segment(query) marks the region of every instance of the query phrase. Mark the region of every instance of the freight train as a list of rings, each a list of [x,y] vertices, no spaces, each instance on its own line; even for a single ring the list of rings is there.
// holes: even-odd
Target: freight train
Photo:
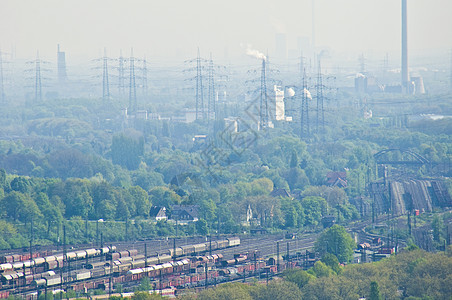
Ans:
[[[125,276],[131,270],[136,270],[128,275],[131,279],[139,274],[138,268],[150,276],[157,274],[164,275],[176,272],[183,272],[195,265],[197,255],[207,251],[213,251],[240,245],[240,238],[229,238],[224,240],[213,241],[204,243],[179,247],[162,252],[156,256],[147,258],[143,255],[139,255],[136,249],[117,252],[115,246],[69,252],[65,256],[61,254],[35,258],[30,260],[14,263],[5,263],[0,265],[0,290],[11,289],[18,287],[28,288],[53,287],[65,283],[74,283],[108,276],[117,277]],[[86,263],[81,263],[82,269],[72,271],[67,267],[71,262],[84,261],[86,258]],[[202,259],[215,262],[222,258],[221,254],[212,256],[208,256]],[[95,262],[87,259],[104,256],[106,260]],[[171,261],[177,256],[193,257],[190,259],[184,259],[177,261]],[[64,264],[64,273],[62,270]]]
[[[20,270],[34,268],[38,268],[38,272],[42,270],[43,271],[51,270],[60,268],[65,260],[69,262],[91,258],[98,257],[106,254],[112,252],[116,251],[116,246],[110,247],[105,247],[98,249],[88,249],[76,251],[67,252],[65,258],[63,254],[51,255],[44,257],[37,257],[29,260],[5,263],[0,264],[0,274],[10,271],[16,270]]]

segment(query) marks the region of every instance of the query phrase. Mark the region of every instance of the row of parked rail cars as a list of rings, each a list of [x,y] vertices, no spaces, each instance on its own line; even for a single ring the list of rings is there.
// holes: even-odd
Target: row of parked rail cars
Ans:
[[[71,277],[63,277],[63,283],[58,276],[53,275],[49,272],[49,276],[32,282],[33,290],[43,293],[46,288],[56,288],[60,284],[65,289],[68,279],[72,290],[77,291],[83,291],[87,289],[104,289],[108,288],[110,278],[113,285],[120,283],[128,283],[141,280],[141,278],[146,277],[151,278],[151,283],[153,283],[155,289],[175,288],[180,289],[214,284],[243,278],[246,276],[261,274],[267,276],[277,272],[277,266],[267,266],[264,260],[256,260],[256,256],[250,255],[238,255],[235,260],[237,264],[223,268],[224,265],[221,254],[215,254],[211,255],[191,257],[190,259],[183,259],[159,264],[141,268],[133,269],[114,277],[89,278],[87,274],[93,275],[92,271],[83,273],[72,274]],[[251,260],[246,259],[248,256]]]
[[[116,246],[110,247],[104,247],[100,249],[89,249],[81,250],[77,251],[67,252],[65,256],[63,254],[51,255],[44,257],[38,257],[28,260],[8,263],[4,263],[0,264],[0,274],[16,270],[21,270],[34,268],[35,273],[39,273],[45,271],[56,269],[62,267],[64,261],[70,262],[90,258],[98,257],[116,251]]]
[[[85,282],[96,278],[121,277],[131,270],[145,268],[147,274],[152,276],[158,273],[159,276],[176,272],[185,272],[193,266],[191,259],[182,259],[178,261],[171,261],[177,256],[193,257],[203,252],[217,250],[240,245],[240,238],[229,238],[227,239],[180,247],[162,252],[158,256],[145,258],[144,254],[139,256],[136,249],[117,252],[115,246],[69,252],[65,256],[61,254],[35,258],[21,262],[5,263],[0,265],[0,290],[13,289],[19,287],[28,288],[52,287],[66,283],[76,283],[81,281]],[[221,259],[222,255],[216,255],[209,259],[217,260]],[[90,258],[105,256],[105,260],[95,260]],[[81,269],[75,270],[74,265],[78,265]],[[70,269],[67,265],[74,261]]]
[[[229,238],[224,240],[220,240],[203,243],[198,244],[194,245],[187,245],[175,248],[176,249],[169,249],[167,254],[173,257],[196,255],[208,251],[213,251],[230,247],[240,246],[240,238],[235,237],[233,238]]]
[[[21,262],[28,260],[30,260],[30,258],[34,258],[47,256],[47,252],[36,252],[36,253],[29,254],[31,253],[16,254],[4,255],[0,256],[0,264],[8,263]]]
[[[105,288],[105,278],[113,278],[113,283],[122,282],[127,282],[139,280],[144,277],[157,278],[165,278],[168,283],[167,276],[173,277],[177,274],[188,273],[195,273],[190,276],[193,283],[202,278],[196,270],[201,266],[201,271],[205,263],[212,264],[219,263],[223,257],[220,253],[206,256],[196,256],[189,258],[172,261],[170,255],[163,255],[159,257],[151,257],[147,258],[148,265],[146,267],[146,260],[142,255],[131,257],[127,257],[113,261],[104,261],[85,265],[85,269],[76,270],[71,272],[63,272],[47,271],[39,274],[23,276],[23,273],[19,272],[12,276],[2,274],[2,283],[8,284],[12,288],[21,289],[38,290],[48,288],[57,288],[60,284],[65,286],[69,283],[77,291],[77,286],[85,288]],[[93,280],[90,286],[89,280]],[[99,281],[94,281],[99,278]]]

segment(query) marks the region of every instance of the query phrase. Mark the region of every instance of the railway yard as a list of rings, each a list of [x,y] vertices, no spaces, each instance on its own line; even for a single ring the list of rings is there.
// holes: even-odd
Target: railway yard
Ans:
[[[0,298],[6,298],[10,295],[18,294],[28,299],[36,298],[41,293],[56,294],[62,291],[72,290],[78,295],[87,295],[91,290],[99,289],[109,293],[115,293],[120,285],[123,292],[133,291],[133,287],[139,285],[143,277],[149,278],[152,288],[172,294],[191,288],[199,288],[224,282],[238,280],[244,281],[248,278],[255,277],[266,280],[286,268],[299,267],[308,268],[317,260],[312,250],[319,233],[312,232],[296,236],[283,234],[265,235],[244,235],[239,237],[217,236],[165,239],[126,242],[95,246],[91,245],[82,245],[76,248],[67,246],[65,250],[43,247],[37,252],[0,253]],[[370,222],[359,222],[348,228],[356,233]],[[371,239],[361,231],[357,236],[363,241]]]

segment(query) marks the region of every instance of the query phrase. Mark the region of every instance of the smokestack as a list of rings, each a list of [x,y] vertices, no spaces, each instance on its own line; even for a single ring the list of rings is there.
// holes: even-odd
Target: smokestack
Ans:
[[[64,84],[66,82],[67,78],[66,65],[65,56],[65,52],[60,51],[60,46],[61,45],[57,44],[57,54],[58,76],[58,80],[60,84]]]
[[[409,93],[409,84],[408,61],[407,38],[407,0],[402,0],[402,65],[401,69],[402,83],[402,89],[404,93]]]

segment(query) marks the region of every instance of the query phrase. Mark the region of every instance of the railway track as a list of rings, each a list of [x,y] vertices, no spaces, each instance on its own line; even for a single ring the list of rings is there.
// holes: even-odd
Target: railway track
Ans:
[[[260,256],[263,258],[276,255],[278,251],[277,246],[279,241],[279,252],[280,256],[286,255],[288,246],[290,254],[292,255],[298,252],[302,252],[313,248],[314,244],[320,233],[307,233],[299,236],[295,239],[284,239],[282,234],[258,236],[251,236],[247,235],[241,236],[241,244],[235,247],[211,251],[214,253],[221,253],[226,260],[233,258],[235,254],[253,253],[256,250],[260,251]],[[174,247],[174,239],[159,239],[157,240],[149,240],[128,242],[116,243],[111,244],[117,247],[117,251],[121,251],[127,249],[136,249],[141,254],[145,254],[145,246],[149,256],[166,253]],[[188,238],[177,238],[175,246],[177,247],[210,241],[210,237],[198,237]],[[349,231],[359,231],[372,223],[369,219],[351,224],[348,228]],[[71,262],[71,272],[75,272],[83,269],[85,261]],[[21,287],[19,293],[24,294],[33,291],[37,289]],[[105,261],[105,257],[89,258],[89,262],[94,262]],[[226,238],[223,236],[211,236],[212,242]],[[386,221],[388,217],[382,216],[378,221]],[[107,279],[111,277],[107,275],[95,279]],[[18,290],[10,289],[11,293],[18,292]],[[209,247],[207,247],[206,255],[209,255]],[[70,250],[76,251],[75,247]],[[108,242],[103,244],[110,245]],[[80,246],[79,248],[84,248],[84,246]],[[62,287],[65,288],[65,283]]]

